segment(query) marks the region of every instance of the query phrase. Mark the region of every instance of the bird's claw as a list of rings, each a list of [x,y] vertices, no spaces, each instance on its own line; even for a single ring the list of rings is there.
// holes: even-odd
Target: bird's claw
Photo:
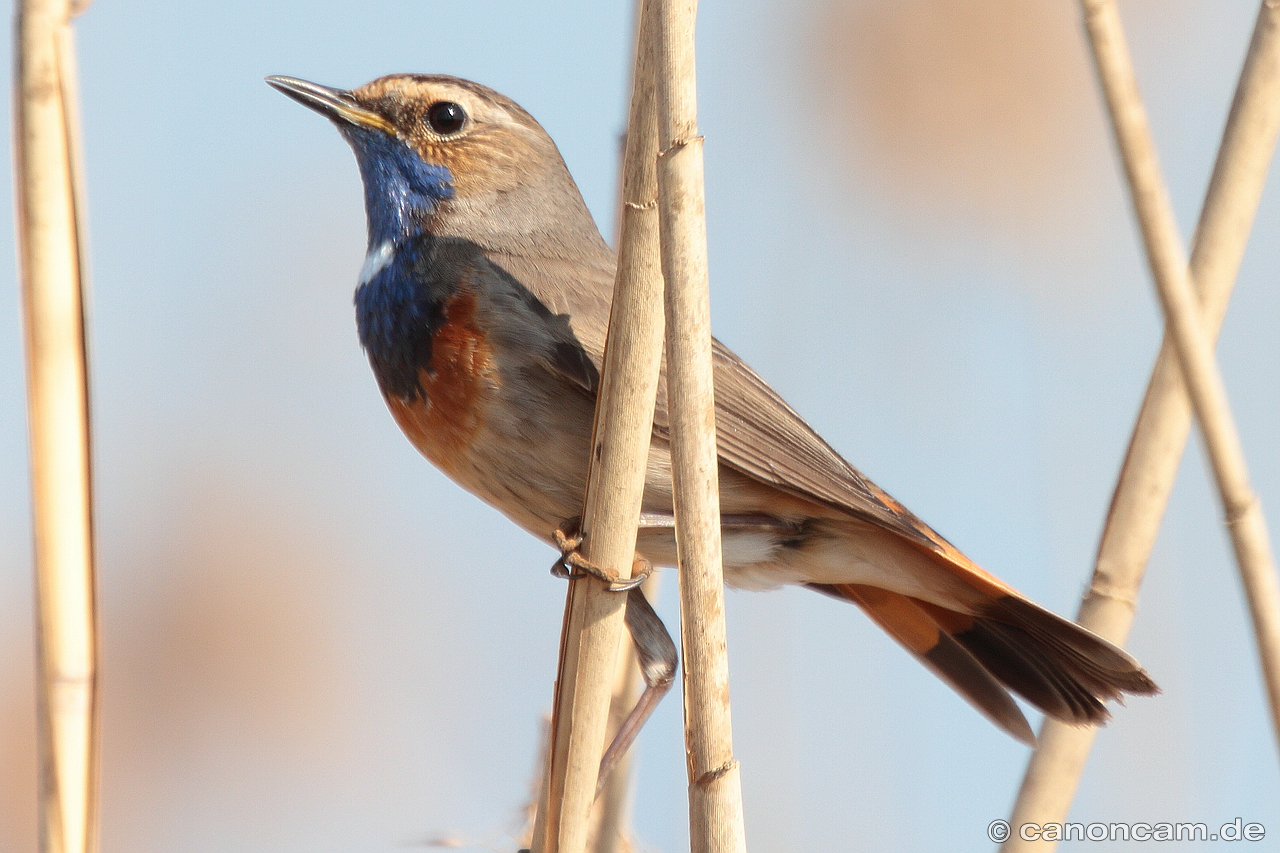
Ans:
[[[597,578],[604,582],[609,592],[627,592],[641,586],[652,572],[652,566],[647,559],[636,553],[633,563],[631,577],[622,580],[616,571],[596,564],[584,557],[579,550],[583,540],[579,527],[580,521],[575,518],[565,522],[553,532],[554,540],[562,555],[553,564],[550,571],[554,576],[565,579],[586,574]]]

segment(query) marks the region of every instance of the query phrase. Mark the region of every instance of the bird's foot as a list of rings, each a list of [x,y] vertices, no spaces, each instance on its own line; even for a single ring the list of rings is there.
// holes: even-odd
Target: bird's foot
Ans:
[[[584,538],[580,530],[580,518],[565,520],[553,533],[555,544],[561,550],[561,555],[550,568],[554,576],[567,579],[585,574],[593,576],[603,581],[610,592],[627,592],[640,586],[652,572],[652,566],[647,559],[638,554],[634,558],[631,577],[621,579],[617,571],[597,565],[583,556],[579,550]]]

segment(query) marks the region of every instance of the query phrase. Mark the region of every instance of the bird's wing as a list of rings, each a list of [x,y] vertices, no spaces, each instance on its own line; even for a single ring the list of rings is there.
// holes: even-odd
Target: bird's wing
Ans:
[[[863,475],[829,446],[754,370],[718,340],[712,340],[718,452],[722,463],[748,476],[793,495],[833,507],[869,521],[940,553],[956,552],[953,546]],[[502,255],[490,251],[490,256],[517,279],[556,316],[567,316],[575,337],[597,370],[602,367],[613,275],[613,258],[605,255],[589,267],[558,260]],[[655,437],[669,442],[670,434],[664,366],[659,386],[654,421]],[[582,386],[581,372],[562,370],[566,378]],[[573,282],[573,289],[565,289],[564,282]],[[595,382],[586,390],[596,393]]]
[[[749,366],[718,340],[713,340],[713,360],[718,452],[722,463],[749,476],[796,496],[832,506],[877,524],[935,550],[946,547],[946,541],[842,458]],[[660,388],[655,418],[655,434],[669,438],[669,423],[665,388]]]

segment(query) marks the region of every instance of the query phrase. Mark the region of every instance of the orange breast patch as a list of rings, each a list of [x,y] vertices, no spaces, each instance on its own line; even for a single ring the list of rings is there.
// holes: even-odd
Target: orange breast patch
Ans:
[[[497,384],[497,376],[486,334],[476,320],[477,299],[474,292],[464,286],[445,305],[443,323],[432,338],[430,365],[419,372],[419,382],[424,397],[406,398],[387,396],[387,402],[394,419],[418,449],[431,461],[446,472],[452,472],[484,423],[485,407]]]

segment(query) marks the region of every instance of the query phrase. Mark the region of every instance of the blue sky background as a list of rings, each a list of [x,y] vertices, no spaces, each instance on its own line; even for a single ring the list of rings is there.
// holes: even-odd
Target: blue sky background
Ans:
[[[590,2],[168,4],[99,0],[77,24],[92,252],[91,342],[96,450],[103,696],[103,851],[398,851],[446,836],[471,849],[511,851],[532,776],[541,716],[549,707],[564,588],[545,571],[554,554],[450,483],[412,450],[387,415],[355,339],[350,297],[364,252],[364,218],[355,161],[331,126],[261,83],[275,72],[348,88],[393,71],[445,72],[478,80],[520,101],[555,137],[606,237],[611,234],[630,45],[630,7]],[[715,332],[764,374],[838,450],[982,564],[1055,611],[1074,614],[1160,334],[1160,322],[1074,11],[1045,2],[703,3],[698,27]],[[852,608],[800,590],[728,594],[734,721],[752,850],[987,850],[986,824],[1007,814],[1029,752],[986,722]],[[1280,775],[1239,583],[1197,442],[1193,440],[1150,568],[1130,646],[1166,691],[1162,698],[1134,700],[1099,737],[1072,814],[1073,821],[1259,821],[1280,836]],[[1197,213],[1257,4],[1236,0],[1130,1],[1121,5],[1184,234]],[[35,850],[30,536],[18,294],[14,272],[0,291],[0,768],[0,850]],[[1220,357],[1263,507],[1280,508],[1279,197],[1269,188],[1221,342]],[[640,739],[634,825],[642,850],[688,849],[681,713],[673,695]],[[668,576],[659,610],[675,625],[674,576]],[[0,227],[1,247],[12,258],[12,227]]]

